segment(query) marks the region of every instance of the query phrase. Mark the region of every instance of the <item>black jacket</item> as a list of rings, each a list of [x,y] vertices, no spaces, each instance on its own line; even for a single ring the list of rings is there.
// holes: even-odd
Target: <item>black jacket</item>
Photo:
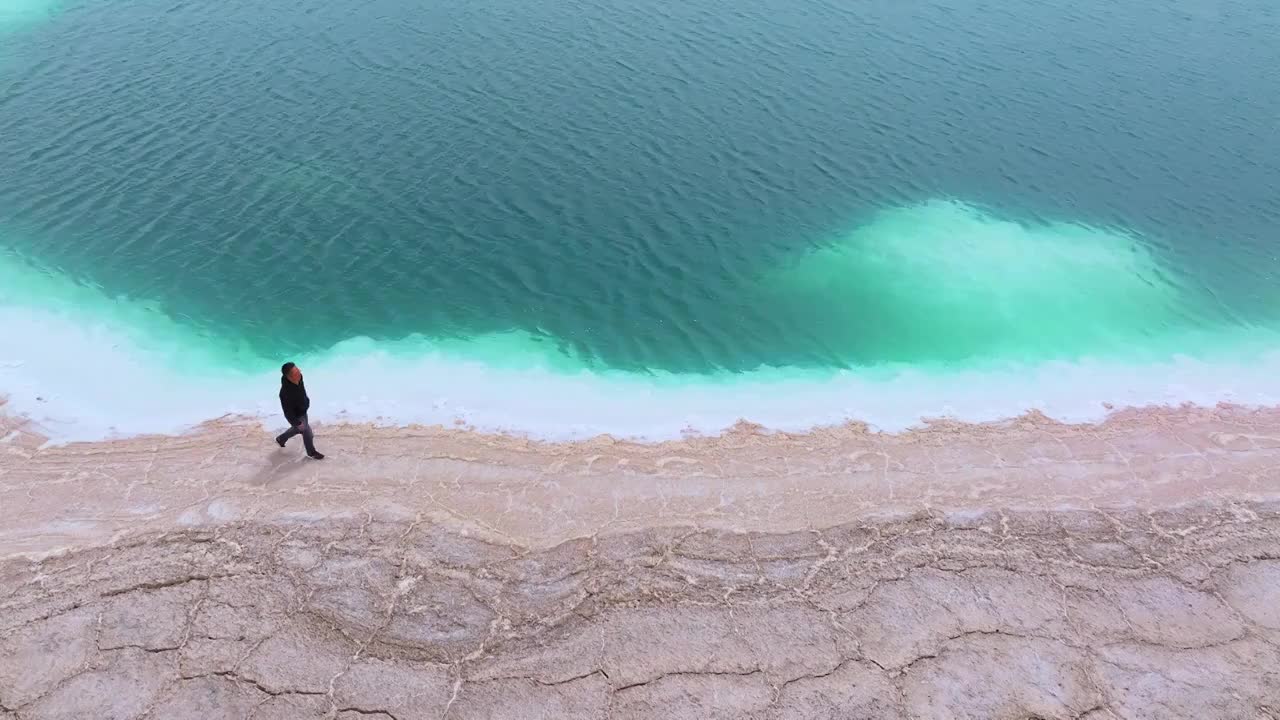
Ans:
[[[279,395],[284,416],[291,426],[296,425],[308,413],[310,401],[305,388],[305,380],[295,384],[286,378],[282,378],[281,389]]]

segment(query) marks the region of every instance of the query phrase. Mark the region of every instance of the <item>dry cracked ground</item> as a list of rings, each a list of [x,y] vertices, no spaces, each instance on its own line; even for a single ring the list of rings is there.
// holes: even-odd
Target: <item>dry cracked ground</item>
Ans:
[[[45,561],[6,563],[0,627],[0,717],[15,718],[682,718],[1280,718],[1280,506],[1116,516],[1092,512],[914,518],[786,534],[742,534],[674,529],[579,539],[537,552],[472,539],[432,525],[397,522],[254,524],[150,535]]]
[[[239,429],[223,438],[125,449],[51,449],[19,442],[0,462],[0,498],[8,508],[0,562],[0,719],[66,718],[406,720],[420,718],[606,718],[1112,720],[1119,718],[1257,720],[1280,718],[1280,500],[1261,492],[1170,497],[1167,506],[985,509],[997,496],[978,495],[969,506],[849,513],[850,520],[796,528],[795,507],[826,520],[831,496],[791,497],[794,482],[766,471],[675,502],[657,460],[635,475],[608,478],[567,470],[563,454],[546,461],[556,479],[521,486],[511,478],[530,469],[475,452],[464,462],[487,463],[469,487],[426,479],[420,489],[355,482],[353,472],[374,473],[358,459],[370,436],[352,431],[346,451],[336,430],[329,438],[336,462],[266,479],[235,450],[247,442]],[[1258,430],[1218,430],[1218,450],[1196,442],[1178,456],[1198,472],[1240,472],[1242,486],[1258,482],[1278,460]],[[548,482],[578,510],[565,532],[522,536],[528,513],[510,497]],[[1116,455],[1092,457],[1082,442],[1072,452],[1132,480],[1138,443],[1149,448],[1159,431],[1097,435]],[[458,504],[485,489],[508,499],[463,523]],[[775,441],[743,442],[730,454],[769,469]],[[145,473],[147,482],[116,492],[117,507],[93,489]],[[630,449],[629,466],[670,457],[667,449]],[[317,510],[347,503],[353,482],[365,496],[356,513]],[[548,528],[556,508],[526,493]],[[1014,457],[985,433],[993,464]],[[623,522],[633,507],[644,508],[645,521]],[[115,463],[110,473],[85,471],[105,459]],[[181,459],[193,446],[213,460]],[[633,491],[623,503],[614,489],[628,482]],[[425,464],[463,462],[458,453]],[[1177,472],[1158,482],[1185,483]]]

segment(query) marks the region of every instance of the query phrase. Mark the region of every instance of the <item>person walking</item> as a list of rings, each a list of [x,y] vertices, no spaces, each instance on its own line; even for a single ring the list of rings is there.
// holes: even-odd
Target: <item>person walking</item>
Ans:
[[[301,370],[292,362],[286,362],[281,368],[282,377],[279,396],[283,413],[290,426],[288,430],[275,438],[280,447],[285,447],[288,440],[297,435],[302,434],[307,455],[314,460],[322,460],[325,456],[316,450],[314,443],[314,435],[308,421],[308,412],[310,404]]]

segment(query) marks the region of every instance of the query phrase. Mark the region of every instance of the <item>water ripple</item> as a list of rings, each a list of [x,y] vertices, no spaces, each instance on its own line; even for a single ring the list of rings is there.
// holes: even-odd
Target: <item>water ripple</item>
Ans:
[[[1215,307],[1170,309],[1171,323],[1272,322],[1277,203],[1280,103],[1263,69],[1279,66],[1277,13],[1261,0],[1239,0],[1239,13],[1210,14],[1190,24],[1176,4],[1034,3],[996,8],[931,0],[917,3],[615,2],[445,4],[374,0],[359,7],[317,0],[296,5],[84,0],[44,23],[7,35],[0,61],[0,244],[16,243],[117,293],[146,294],[202,325],[240,329],[252,345],[320,348],[359,334],[388,340],[416,333],[550,332],[598,361],[623,367],[748,369],[762,364],[848,365],[896,356],[926,321],[888,309],[848,287],[816,297],[857,298],[861,311],[777,299],[767,279],[875,223],[880,214],[960,198],[1032,229],[1072,223],[1134,235],[1155,258],[1158,283]],[[1090,350],[1047,331],[1018,337],[1052,355]],[[958,345],[977,355],[1006,349],[999,338],[984,346]],[[907,244],[920,230],[903,226],[890,241]],[[863,326],[864,313],[904,327]]]

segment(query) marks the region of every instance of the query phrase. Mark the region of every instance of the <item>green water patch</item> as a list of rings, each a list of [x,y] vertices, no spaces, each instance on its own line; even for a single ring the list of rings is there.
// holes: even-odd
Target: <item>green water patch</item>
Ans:
[[[1212,322],[1210,305],[1169,269],[1141,239],[1123,231],[1066,222],[1023,222],[999,218],[977,207],[957,201],[937,200],[918,205],[884,210],[858,228],[791,259],[763,278],[764,298],[779,321],[800,328],[826,346],[830,356],[854,366],[901,364],[924,366],[1020,362],[1167,351],[1169,338],[1185,338],[1187,330]]]
[[[305,360],[330,364],[346,364],[373,357],[394,363],[411,364],[425,356],[433,356],[478,364],[496,370],[520,370],[537,369],[562,374],[575,374],[588,371],[608,371],[605,367],[589,356],[583,356],[571,346],[547,334],[517,330],[506,332],[481,334],[476,336],[430,337],[418,334],[395,340],[377,340],[366,337],[351,338],[323,351],[301,355]]]
[[[55,14],[58,3],[54,0],[0,0],[0,35],[24,29],[38,23],[49,19]]]
[[[56,323],[62,328],[75,328],[81,333],[98,341],[90,346],[105,350],[123,345],[146,351],[146,361],[159,369],[185,371],[197,374],[222,373],[256,373],[271,365],[247,343],[206,331],[194,319],[177,316],[165,305],[157,301],[110,294],[89,280],[72,276],[60,270],[0,248],[0,310],[10,313],[23,312],[50,325],[50,333],[42,337],[9,338],[15,342],[20,342],[47,352],[77,352],[83,348],[69,345],[62,349],[57,347],[51,324]],[[83,362],[91,367],[94,357],[82,357]]]
[[[520,331],[436,337],[414,334],[388,341],[356,336],[328,348],[305,352],[266,351],[242,337],[220,333],[202,326],[199,320],[173,311],[173,303],[109,293],[99,284],[0,247],[0,311],[40,319],[52,331],[47,335],[8,339],[45,352],[59,352],[53,327],[65,336],[73,328],[81,345],[66,344],[64,352],[81,352],[87,347],[102,350],[123,349],[144,354],[142,362],[162,372],[184,372],[194,375],[257,374],[277,368],[284,358],[328,365],[348,365],[372,359],[394,365],[411,364],[429,356],[451,361],[472,363],[496,370],[538,370],[567,375],[590,371],[610,371],[591,356],[583,356],[569,344],[547,333]],[[82,357],[83,361],[92,365],[94,357]]]
[[[320,158],[274,159],[261,161],[257,174],[268,189],[308,197],[323,197],[328,193],[352,194],[361,190],[362,184],[337,163]]]
[[[57,314],[81,326],[106,327],[127,335],[163,363],[250,373],[278,365],[277,354],[331,364],[375,355],[399,363],[430,355],[508,370],[535,368],[560,374],[591,373],[641,377],[663,384],[732,382],[746,371],[761,379],[817,381],[849,368],[868,380],[891,376],[905,368],[923,371],[965,370],[1088,358],[1141,362],[1166,359],[1175,354],[1201,356],[1222,346],[1222,338],[1249,338],[1252,329],[1236,322],[1196,285],[1187,281],[1144,240],[1126,231],[1070,223],[1012,221],[965,203],[941,200],[884,210],[853,230],[785,259],[746,288],[740,303],[755,305],[755,315],[739,319],[728,312],[703,324],[726,359],[768,339],[770,351],[757,354],[761,361],[692,372],[675,372],[658,364],[618,366],[579,342],[538,327],[407,333],[398,337],[351,337],[335,344],[300,348],[283,340],[264,341],[251,318],[238,330],[222,319],[184,313],[182,297],[142,298],[112,293],[83,274],[40,265],[38,259],[0,250],[0,306]],[[797,349],[795,362],[782,361],[789,347]],[[643,336],[643,341],[661,346],[663,338]]]

